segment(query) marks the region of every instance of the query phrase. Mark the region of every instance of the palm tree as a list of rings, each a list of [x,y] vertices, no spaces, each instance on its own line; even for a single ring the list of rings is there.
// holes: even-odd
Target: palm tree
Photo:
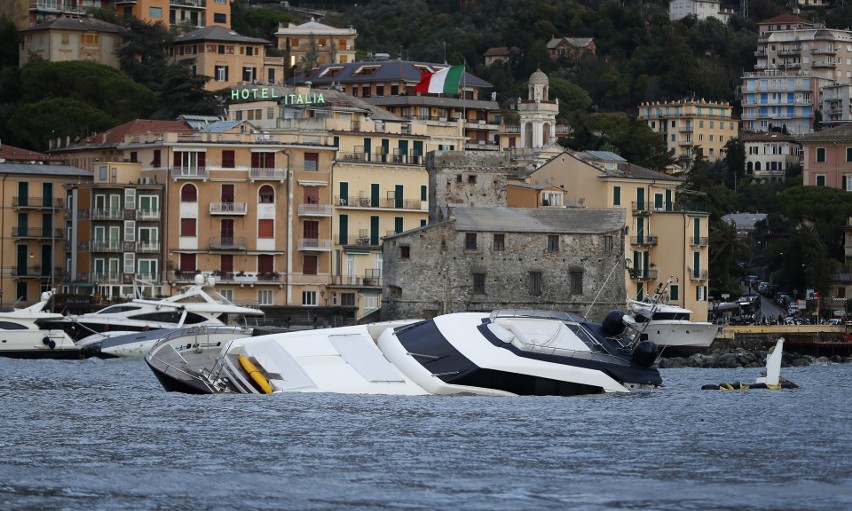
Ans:
[[[719,287],[718,291],[734,294],[738,292],[739,275],[732,275],[732,268],[740,268],[737,263],[749,260],[751,256],[751,244],[748,238],[739,236],[735,224],[724,221],[719,221],[711,223],[709,246],[710,255],[709,266],[710,273],[714,276],[714,281],[718,283]]]

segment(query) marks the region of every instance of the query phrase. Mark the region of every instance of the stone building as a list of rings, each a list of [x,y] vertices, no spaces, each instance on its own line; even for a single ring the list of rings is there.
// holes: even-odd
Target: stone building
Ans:
[[[427,317],[454,312],[492,310],[498,308],[526,308],[572,311],[600,320],[607,311],[624,307],[624,271],[613,271],[624,267],[624,210],[610,210],[567,208],[506,208],[506,185],[512,172],[508,160],[492,153],[462,153],[439,151],[427,155],[427,169],[430,175],[430,224],[385,238],[383,250],[383,297],[382,318]]]

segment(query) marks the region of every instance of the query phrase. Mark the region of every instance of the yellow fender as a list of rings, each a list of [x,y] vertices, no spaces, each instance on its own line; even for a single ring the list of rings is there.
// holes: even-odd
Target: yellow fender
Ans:
[[[258,386],[264,394],[271,394],[273,390],[265,376],[262,373],[249,359],[245,354],[239,356],[240,364],[245,371]]]

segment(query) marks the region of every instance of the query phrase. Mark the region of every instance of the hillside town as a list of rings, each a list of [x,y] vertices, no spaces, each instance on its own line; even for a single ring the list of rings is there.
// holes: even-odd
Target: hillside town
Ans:
[[[119,69],[118,50],[126,29],[93,16],[89,8],[112,9],[117,17],[186,28],[167,46],[167,61],[185,64],[220,101],[217,114],[183,112],[171,119],[138,118],[81,136],[52,136],[43,150],[0,145],[3,200],[0,305],[33,304],[44,290],[55,289],[73,303],[107,304],[142,295],[150,298],[174,295],[200,275],[214,278],[218,290],[228,301],[262,308],[270,319],[338,325],[507,307],[568,311],[599,319],[611,310],[651,297],[665,283],[665,301],[693,311],[695,321],[717,320],[718,304],[737,298],[714,286],[711,263],[725,251],[710,245],[713,195],[693,187],[695,161],[708,165],[728,159],[730,147],[741,146],[743,178],[768,186],[800,173],[802,186],[852,190],[852,31],[828,28],[797,11],[760,21],[753,69],[744,69],[737,92],[740,104],[700,97],[658,99],[635,104],[635,120],[658,136],[672,162],[652,169],[611,150],[573,149],[561,141],[580,130],[560,116],[560,103],[548,74],[538,68],[527,77],[525,94],[499,102],[492,85],[463,63],[428,62],[389,53],[359,51],[355,28],[331,26],[309,15],[303,23],[280,24],[273,40],[241,35],[232,29],[230,1],[16,1],[11,17],[18,27],[19,65],[87,61]],[[827,282],[808,282],[796,292],[796,304],[813,310],[811,321],[844,318],[851,273],[839,266]],[[551,58],[572,61],[596,55],[596,38],[554,34],[545,44]],[[716,1],[669,1],[670,19],[715,19],[724,24],[733,13]],[[743,279],[742,294],[757,293],[758,282],[772,280],[763,262],[758,269],[743,267],[728,277]],[[509,43],[483,52],[485,63],[496,67],[518,55]],[[852,252],[852,227],[837,232],[848,258]],[[755,230],[730,220],[741,240]],[[751,251],[768,258],[768,241]],[[294,66],[307,60],[311,66],[294,73]],[[753,283],[744,277],[764,267]]]

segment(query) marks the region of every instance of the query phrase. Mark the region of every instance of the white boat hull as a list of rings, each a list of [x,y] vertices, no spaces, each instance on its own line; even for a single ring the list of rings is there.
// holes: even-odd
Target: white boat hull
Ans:
[[[83,358],[80,348],[63,330],[0,330],[0,356],[14,358]]]
[[[643,334],[647,335],[647,339],[662,348],[670,347],[687,348],[706,348],[710,346],[718,334],[719,326],[708,322],[653,320],[646,326],[638,324],[634,321],[625,319],[625,323],[632,329],[640,331],[644,328]]]

